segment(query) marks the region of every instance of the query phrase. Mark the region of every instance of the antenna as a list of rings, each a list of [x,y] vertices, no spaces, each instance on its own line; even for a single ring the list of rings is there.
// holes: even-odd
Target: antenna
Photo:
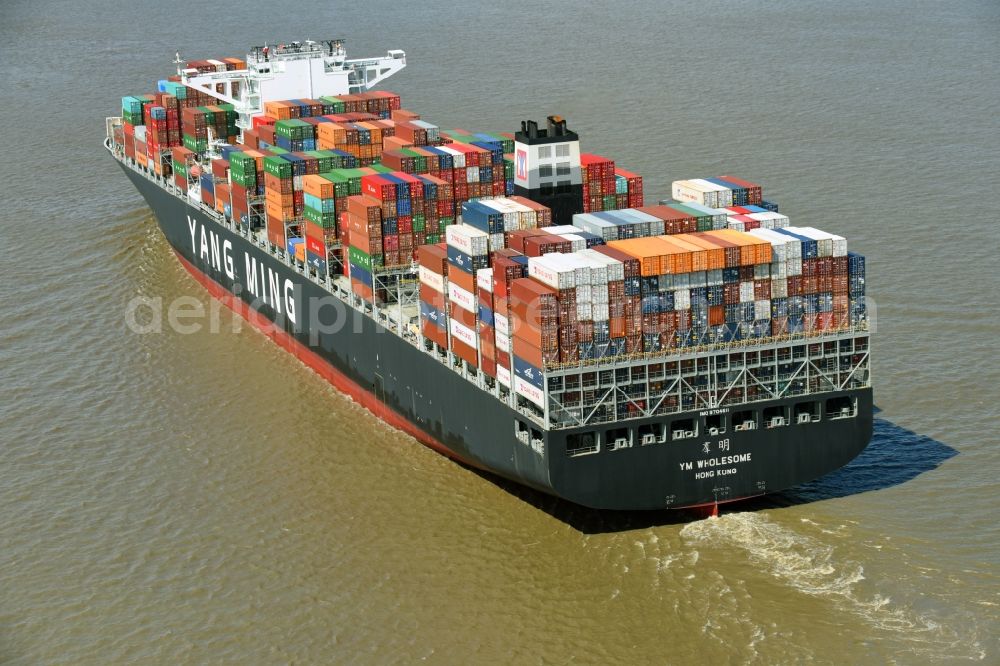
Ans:
[[[177,67],[177,73],[180,74],[181,72],[181,65],[184,61],[180,58],[179,50],[175,54],[175,58],[173,62]]]

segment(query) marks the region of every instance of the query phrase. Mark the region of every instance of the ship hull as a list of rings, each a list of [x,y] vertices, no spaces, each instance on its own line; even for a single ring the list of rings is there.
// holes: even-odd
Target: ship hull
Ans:
[[[624,510],[679,508],[728,502],[786,489],[816,478],[845,465],[866,447],[872,432],[872,398],[870,388],[821,395],[822,400],[843,396],[857,401],[854,418],[703,436],[612,450],[606,448],[584,455],[567,455],[570,439],[594,428],[538,430],[536,437],[518,438],[517,429],[537,429],[523,414],[468,381],[428,352],[391,332],[370,316],[350,307],[271,253],[121,161],[120,166],[154,211],[160,228],[185,268],[212,294],[380,418],[456,460],[587,507]],[[687,416],[700,425],[698,433],[707,433],[704,413],[694,412],[606,425],[605,429],[659,424]],[[753,403],[757,411],[789,400]]]

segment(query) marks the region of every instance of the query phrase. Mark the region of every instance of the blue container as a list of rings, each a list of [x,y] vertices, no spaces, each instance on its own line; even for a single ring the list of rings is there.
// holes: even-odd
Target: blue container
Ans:
[[[795,233],[783,228],[784,229],[775,229],[775,231],[796,239],[801,242],[802,254],[802,259],[810,259],[818,257],[818,242],[809,238]]]
[[[371,272],[360,266],[352,263],[350,265],[350,277],[367,285],[372,285],[373,283]]]
[[[325,276],[327,273],[327,262],[326,258],[316,254],[307,250],[307,264],[316,269],[319,275]]]
[[[748,191],[743,187],[731,182],[715,177],[717,178],[707,178],[706,180],[711,183],[725,187],[732,191],[733,206],[742,206],[746,205],[748,196]]]
[[[484,232],[492,234],[497,233],[502,233],[504,230],[503,214],[500,212],[480,202],[472,201],[462,203],[462,216],[463,222]]]
[[[624,279],[624,292],[626,296],[636,296],[641,295],[641,277],[633,277]]]
[[[478,316],[480,321],[491,327],[495,326],[494,322],[495,320],[493,310],[481,304],[478,304]]]
[[[726,268],[722,269],[723,281],[724,284],[731,284],[740,282],[740,275],[739,268],[733,267],[731,268]]]
[[[200,183],[202,190],[209,192],[214,193],[214,181],[213,177],[211,173],[202,173],[200,177]]]
[[[451,246],[447,246],[447,253],[449,264],[462,271],[474,275],[476,270],[487,268],[489,259],[488,255],[473,257]]]
[[[544,376],[541,370],[532,365],[528,362],[514,355],[512,359],[513,368],[516,376],[519,377],[539,389],[544,389]]]
[[[287,244],[286,249],[289,255],[294,256],[296,253],[296,247],[304,243],[304,238],[291,238],[287,240]]]
[[[771,314],[772,318],[783,317],[787,317],[789,312],[788,307],[788,298],[777,298],[771,300]]]
[[[708,304],[712,306],[724,305],[724,288],[720,285],[707,287],[707,296]]]
[[[420,306],[420,314],[422,319],[432,322],[439,328],[446,331],[447,325],[447,321],[444,313],[435,307],[421,300],[419,304]]]
[[[779,212],[779,207],[777,203],[765,200],[762,200],[760,205],[768,211],[775,212]]]
[[[383,235],[398,235],[398,218],[383,218],[381,222],[381,228]]]

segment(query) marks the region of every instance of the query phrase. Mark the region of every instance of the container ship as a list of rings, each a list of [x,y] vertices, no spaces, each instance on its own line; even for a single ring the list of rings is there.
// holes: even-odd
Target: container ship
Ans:
[[[871,438],[873,414],[864,256],[848,250],[845,238],[787,217],[757,184],[732,175],[673,180],[670,199],[646,203],[642,177],[601,156],[582,152],[580,138],[560,116],[518,123],[511,134],[441,128],[402,106],[400,96],[372,88],[406,67],[405,51],[391,50],[381,57],[348,60],[342,39],[255,46],[246,57],[175,62],[177,73],[157,82],[155,93],[123,97],[121,115],[107,118],[105,147],[147,202],[182,265],[210,292],[371,412],[425,444],[459,461],[586,507],[617,510],[688,508],[716,512],[718,505],[791,488],[843,466],[863,450]]]

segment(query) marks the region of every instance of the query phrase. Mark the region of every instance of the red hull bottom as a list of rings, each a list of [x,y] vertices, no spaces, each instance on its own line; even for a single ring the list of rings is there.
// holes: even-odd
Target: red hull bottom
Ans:
[[[440,442],[386,406],[369,391],[363,388],[320,356],[252,308],[248,304],[198,269],[175,251],[176,256],[184,267],[212,296],[270,338],[274,343],[294,356],[317,373],[340,391],[346,394],[385,422],[410,435],[428,447],[458,462],[481,469],[479,466],[459,456]]]

